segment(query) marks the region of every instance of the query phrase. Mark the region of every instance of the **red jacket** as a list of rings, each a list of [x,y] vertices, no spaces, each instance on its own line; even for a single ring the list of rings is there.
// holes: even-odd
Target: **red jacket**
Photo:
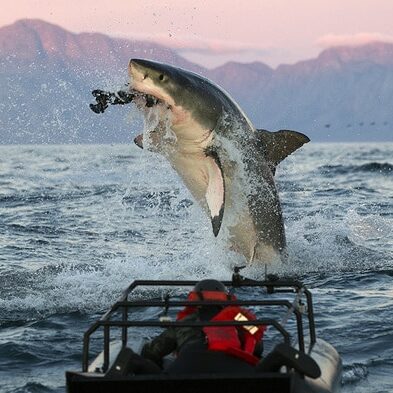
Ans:
[[[261,325],[257,326],[251,324],[242,326],[205,326],[203,330],[207,338],[209,350],[217,351],[221,351],[233,356],[240,358],[253,365],[257,364],[260,359],[253,354],[257,343],[262,339],[266,326]],[[252,312],[238,306],[227,306],[214,316],[211,321],[250,321],[258,319]],[[188,300],[192,301],[207,300],[225,301],[230,300],[236,300],[236,296],[217,291],[204,291],[202,292],[191,292],[188,296]],[[188,315],[198,311],[196,306],[187,306],[177,314],[177,320],[181,320]]]

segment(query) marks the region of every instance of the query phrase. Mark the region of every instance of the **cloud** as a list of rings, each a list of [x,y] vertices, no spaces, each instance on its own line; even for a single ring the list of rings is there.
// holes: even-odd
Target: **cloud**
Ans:
[[[292,53],[287,49],[269,44],[248,42],[231,40],[211,39],[202,38],[195,35],[184,35],[168,32],[167,33],[151,34],[141,33],[139,32],[126,34],[118,32],[112,32],[110,35],[130,40],[145,41],[159,44],[172,49],[180,55],[190,61],[208,68],[214,68],[230,61],[235,61],[243,63],[248,63],[258,61],[267,64],[273,68],[284,62],[299,60],[299,56]]]
[[[393,35],[378,33],[363,32],[363,33],[350,34],[346,35],[328,34],[321,37],[315,42],[319,47],[324,48],[332,47],[337,46],[359,46],[367,44],[373,42],[393,42]]]
[[[207,39],[195,36],[179,36],[170,32],[166,34],[151,34],[149,35],[137,33],[132,34],[126,37],[122,36],[129,39],[149,41],[169,47],[181,53],[187,52],[191,52],[214,56],[215,55],[219,56],[229,54],[249,53],[251,52],[260,55],[269,55],[276,50],[274,47],[267,45],[258,45],[251,43],[231,40]]]
[[[195,52],[212,55],[235,54],[250,52],[261,54],[266,54],[271,52],[275,48],[264,46],[259,46],[254,44],[237,41],[211,40],[207,40],[198,38],[189,40],[186,39],[178,40],[172,47],[180,52]],[[168,42],[168,46],[172,43]]]

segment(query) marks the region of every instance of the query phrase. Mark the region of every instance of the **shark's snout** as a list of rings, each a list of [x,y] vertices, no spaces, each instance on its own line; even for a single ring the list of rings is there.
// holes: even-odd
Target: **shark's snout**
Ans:
[[[129,63],[128,72],[132,82],[135,86],[141,83],[144,83],[151,73],[148,68],[146,63],[147,62],[140,59],[131,59]]]
[[[131,59],[129,63],[129,66],[132,67],[147,67],[145,68],[151,67],[152,63],[153,62],[143,59]]]
[[[157,67],[159,67],[159,63],[155,63],[151,61],[143,59],[131,59],[129,63],[129,74],[134,77],[138,74],[142,74],[142,79],[145,79],[152,74],[156,72],[160,72],[161,70]]]
[[[138,61],[135,59],[131,59],[129,62],[129,68],[128,66],[129,74],[131,75],[137,70],[138,66]]]

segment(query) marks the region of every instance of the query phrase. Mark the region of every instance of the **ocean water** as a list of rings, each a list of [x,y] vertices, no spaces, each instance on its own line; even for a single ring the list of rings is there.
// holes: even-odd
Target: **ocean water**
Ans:
[[[185,278],[196,279],[210,277],[229,280],[233,266],[242,262],[237,255],[227,252],[220,240],[213,237],[210,223],[166,162],[156,154],[144,152],[131,144],[112,146],[0,146],[0,392],[65,392],[64,371],[81,369],[82,334],[116,299],[133,279]],[[280,164],[276,177],[285,217],[289,259],[281,274],[296,275],[313,291],[318,335],[333,344],[342,356],[344,364],[343,392],[393,392],[393,143],[375,144],[310,144]],[[261,273],[259,267],[253,266],[243,271],[245,276],[258,277]]]

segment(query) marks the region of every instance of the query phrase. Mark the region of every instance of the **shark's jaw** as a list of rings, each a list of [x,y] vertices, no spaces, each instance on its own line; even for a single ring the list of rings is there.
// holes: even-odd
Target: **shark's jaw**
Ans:
[[[176,105],[174,99],[163,89],[155,84],[147,69],[139,64],[135,60],[131,60],[129,66],[129,73],[131,80],[131,89],[140,93],[143,95],[147,95],[155,98],[157,104],[163,107],[167,110],[171,112],[172,124],[175,125],[180,122],[185,115],[183,108]]]
[[[151,96],[155,98],[156,100],[160,101],[168,106],[168,109],[174,104],[173,99],[167,94],[166,94],[160,89],[154,85],[150,79],[144,76],[143,70],[139,70],[134,67],[130,67],[131,87],[130,85],[131,90],[135,91],[144,95]]]
[[[191,110],[176,102],[173,96],[160,86],[152,75],[155,71],[148,68],[138,62],[138,60],[131,60],[129,65],[130,85],[131,90],[135,91],[141,94],[140,98],[135,103],[143,112],[146,120],[150,116],[152,111],[158,109],[160,119],[164,119],[176,136],[180,150],[189,148],[198,150],[205,149],[211,141],[211,130],[205,128],[194,119]],[[155,103],[152,105],[146,105],[146,97],[150,97],[150,102]]]

